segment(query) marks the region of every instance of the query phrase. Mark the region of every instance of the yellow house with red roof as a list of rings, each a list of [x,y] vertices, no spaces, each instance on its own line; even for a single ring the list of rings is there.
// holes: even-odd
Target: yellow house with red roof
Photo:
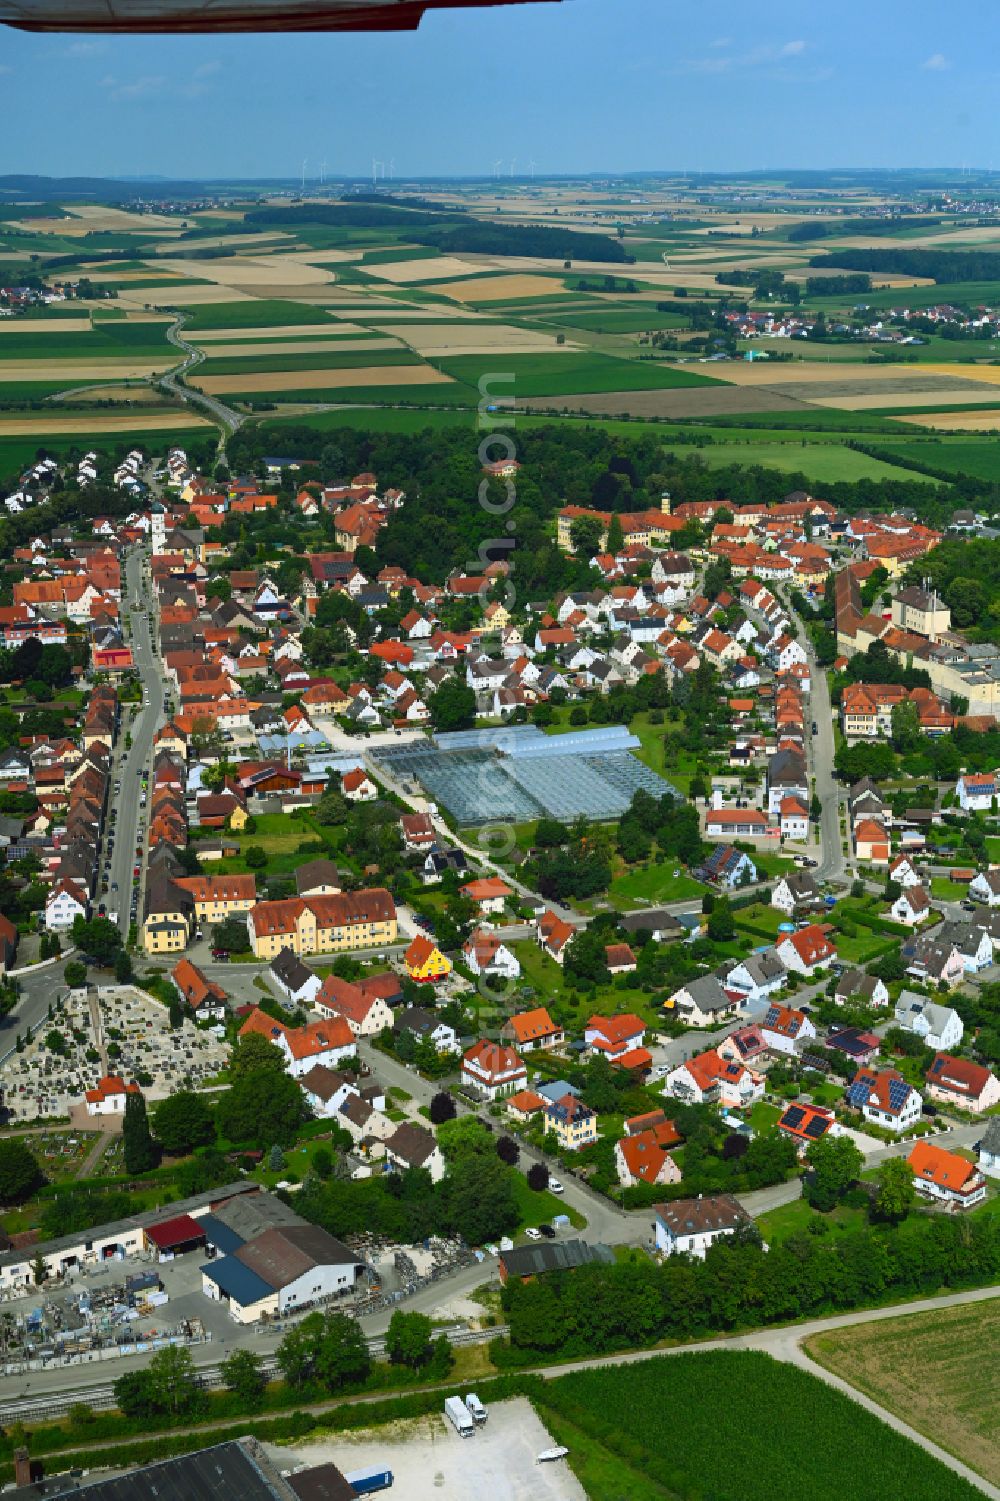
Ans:
[[[424,934],[418,934],[411,942],[404,955],[404,961],[409,977],[419,983],[435,983],[445,979],[452,969],[451,961]]]

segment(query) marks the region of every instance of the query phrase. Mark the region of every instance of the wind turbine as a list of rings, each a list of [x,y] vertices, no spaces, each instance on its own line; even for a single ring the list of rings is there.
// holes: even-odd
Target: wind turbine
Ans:
[[[494,162],[493,169],[493,175],[495,180],[498,180],[500,175],[500,170],[502,166],[502,159],[498,159]]]
[[[537,164],[533,158],[528,164],[528,168],[531,180],[534,181],[535,168]]]
[[[320,180],[321,185],[325,183],[325,174],[327,166],[327,162],[325,159],[319,163]]]
[[[388,171],[390,180],[392,180],[394,176],[394,165],[395,167],[394,159],[390,158],[388,166]]]
[[[304,194],[305,189],[307,158],[303,158],[301,170],[301,185],[302,191]]]
[[[516,157],[511,159],[510,164],[509,174],[512,179],[514,177],[515,167],[517,159]]]

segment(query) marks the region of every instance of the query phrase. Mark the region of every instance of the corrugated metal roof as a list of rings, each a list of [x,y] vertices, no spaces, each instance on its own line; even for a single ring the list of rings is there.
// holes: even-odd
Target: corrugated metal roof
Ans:
[[[201,1268],[203,1274],[216,1284],[225,1295],[233,1299],[242,1307],[247,1307],[272,1296],[275,1291],[264,1279],[233,1256],[228,1255],[205,1264]]]

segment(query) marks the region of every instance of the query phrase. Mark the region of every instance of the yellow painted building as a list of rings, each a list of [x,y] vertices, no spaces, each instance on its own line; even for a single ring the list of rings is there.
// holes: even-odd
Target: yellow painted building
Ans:
[[[299,956],[387,946],[397,942],[396,910],[390,894],[383,888],[371,888],[355,892],[258,903],[247,915],[251,949],[257,958],[273,959],[286,947]]]
[[[419,983],[434,983],[443,980],[451,972],[452,964],[430,939],[419,933],[411,942],[404,957],[405,966],[409,977]]]

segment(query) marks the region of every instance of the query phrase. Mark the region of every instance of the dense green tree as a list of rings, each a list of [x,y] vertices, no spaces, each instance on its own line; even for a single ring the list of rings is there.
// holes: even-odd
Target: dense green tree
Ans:
[[[441,682],[440,686],[429,695],[427,702],[433,725],[436,730],[446,732],[469,728],[475,723],[476,703],[475,693],[460,676],[454,674]]]
[[[286,1074],[265,1069],[255,1071],[238,1078],[227,1092],[221,1096],[217,1110],[218,1129],[230,1142],[252,1142],[258,1147],[268,1147],[275,1143],[286,1147],[293,1144],[297,1130],[307,1115],[304,1097],[295,1080]]]
[[[224,1386],[237,1396],[245,1409],[249,1410],[259,1405],[267,1385],[267,1380],[261,1356],[255,1351],[248,1348],[240,1348],[235,1350],[220,1363],[220,1372]]]
[[[806,1158],[810,1171],[804,1183],[804,1195],[813,1208],[826,1212],[834,1207],[860,1175],[864,1160],[862,1154],[849,1136],[833,1137],[827,1135],[809,1145]]]
[[[262,1072],[273,1074],[284,1074],[286,1060],[282,1049],[259,1033],[251,1032],[238,1039],[231,1052],[228,1067],[229,1076],[234,1082],[249,1075]]]
[[[877,1185],[873,1205],[876,1217],[894,1225],[904,1220],[917,1200],[912,1169],[904,1157],[888,1158],[879,1168],[876,1181]]]
[[[139,1090],[127,1094],[122,1130],[124,1160],[126,1171],[131,1174],[143,1173],[156,1166],[158,1155],[149,1127],[144,1096]]]
[[[386,1352],[393,1363],[406,1365],[414,1369],[426,1364],[431,1358],[433,1351],[433,1325],[430,1318],[417,1312],[405,1312],[397,1309],[391,1316],[385,1340]]]
[[[0,1139],[0,1204],[7,1206],[23,1202],[46,1180],[34,1156],[25,1142],[13,1136]]]
[[[371,1366],[371,1359],[364,1334],[356,1320],[338,1312],[312,1313],[286,1335],[277,1351],[277,1363],[290,1386],[304,1386],[314,1382],[332,1392],[347,1384],[361,1382],[367,1377]]]
[[[164,1150],[174,1156],[188,1155],[197,1147],[209,1145],[216,1138],[213,1117],[204,1096],[192,1090],[180,1090],[162,1101],[155,1110],[153,1128],[155,1136]]]

